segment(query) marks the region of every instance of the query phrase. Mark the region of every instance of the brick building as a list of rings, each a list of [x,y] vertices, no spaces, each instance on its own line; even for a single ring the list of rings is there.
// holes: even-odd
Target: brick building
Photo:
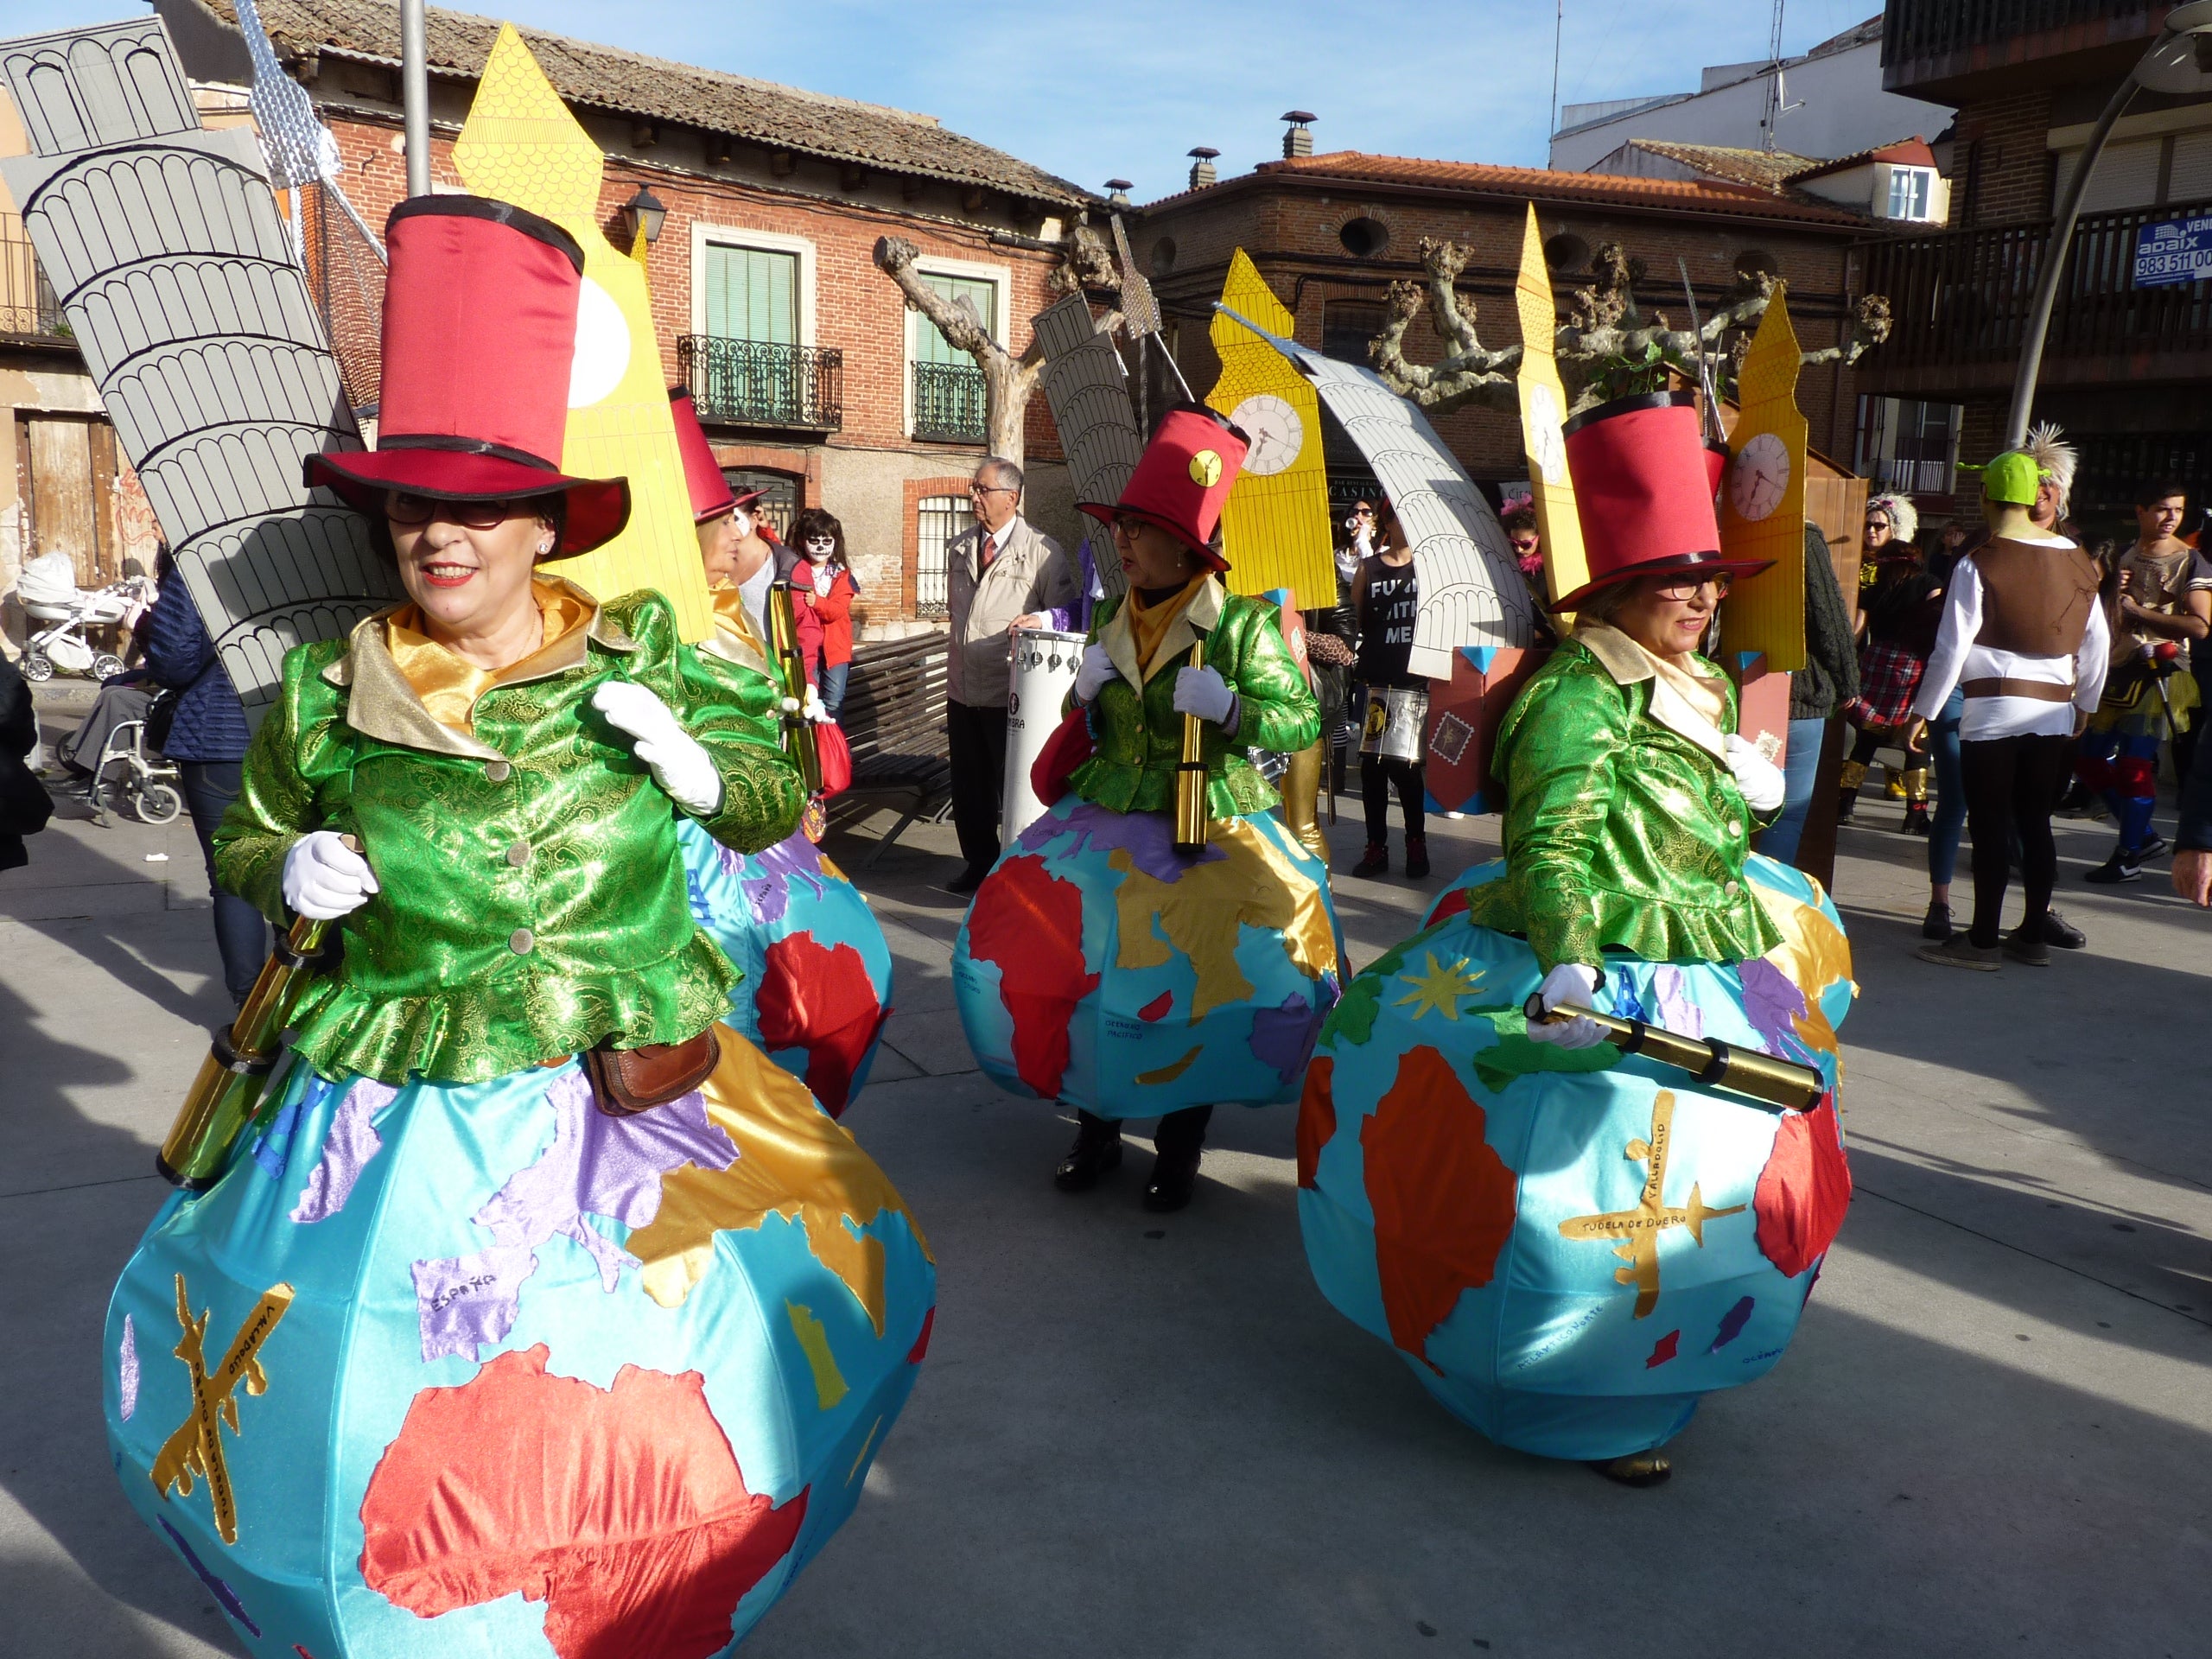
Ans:
[[[1869,248],[1867,283],[1896,301],[1896,334],[1862,368],[1865,439],[1894,452],[1898,433],[1923,471],[1923,508],[1951,509],[1949,470],[1934,464],[1950,449],[1967,461],[1986,461],[2000,442],[2036,277],[2049,245],[2055,201],[2111,93],[2157,35],[2169,6],[2139,0],[2004,0],[1967,7],[1950,0],[1891,0],[1884,19],[1884,85],[1891,91],[1957,106],[1948,152],[1952,227]],[[2091,534],[2133,533],[2132,495],[2141,482],[2173,475],[2212,490],[2212,318],[2204,283],[2137,289],[2133,256],[2145,228],[2212,212],[2212,98],[2136,92],[2089,180],[2043,359],[2035,416],[2059,421],[2082,450],[2074,499],[2075,516]],[[1969,493],[1960,493],[1957,511],[1973,512]]]
[[[1392,281],[1424,279],[1417,249],[1423,238],[1448,238],[1471,250],[1457,290],[1474,303],[1484,346],[1507,347],[1520,339],[1513,296],[1528,202],[1535,202],[1557,294],[1587,285],[1593,251],[1615,241],[1647,270],[1636,291],[1639,307],[1688,326],[1678,257],[1686,259],[1701,313],[1725,302],[1739,270],[1757,267],[1787,277],[1791,320],[1808,348],[1847,340],[1853,302],[1859,292],[1853,249],[1872,226],[1866,216],[1792,191],[1706,179],[1651,179],[1419,160],[1350,152],[1298,154],[1311,139],[1294,127],[1284,156],[1245,175],[1210,182],[1202,161],[1189,191],[1144,207],[1132,243],[1172,318],[1173,343],[1189,383],[1202,393],[1218,372],[1208,328],[1231,253],[1241,245],[1296,318],[1300,341],[1361,364],[1383,322],[1385,291]],[[1516,417],[1487,409],[1461,409],[1436,422],[1440,435],[1478,481],[1524,480],[1528,473]],[[1848,464],[1855,399],[1852,372],[1827,364],[1806,370],[1797,389],[1815,448]],[[1334,492],[1364,488],[1356,455],[1333,430],[1328,446]],[[1405,334],[1407,357],[1432,362],[1444,351],[1424,311]]]
[[[686,380],[732,480],[769,490],[769,515],[785,525],[799,508],[821,505],[841,517],[863,590],[860,617],[870,634],[898,633],[944,613],[944,543],[967,524],[966,483],[984,448],[982,372],[905,302],[871,257],[879,237],[900,236],[920,249],[918,268],[940,290],[968,296],[1002,344],[1026,345],[1030,319],[1057,296],[1047,289],[1063,235],[1096,200],[1077,187],[917,115],[524,30],[537,62],[607,156],[601,221],[620,246],[632,237],[627,203],[643,188],[666,210],[647,262],[661,353],[671,383]],[[305,86],[340,145],[347,196],[374,226],[404,193],[397,6],[390,0],[262,0],[258,10],[285,70]],[[353,398],[375,398],[374,314],[382,276],[342,217],[308,213],[309,267]],[[433,9],[428,27],[434,188],[461,188],[450,154],[499,24],[488,19]],[[230,0],[155,0],[194,82],[244,86],[251,73]],[[1032,517],[1054,534],[1073,534],[1072,496],[1041,397],[1027,426]]]

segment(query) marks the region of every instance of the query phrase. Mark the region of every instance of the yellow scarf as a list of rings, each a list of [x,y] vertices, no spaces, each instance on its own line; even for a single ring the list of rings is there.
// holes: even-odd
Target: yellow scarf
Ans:
[[[741,588],[734,582],[724,582],[710,588],[709,595],[718,627],[734,635],[741,643],[750,645],[765,658],[767,653],[766,643],[759,637],[751,613],[745,605]]]
[[[1207,579],[1205,572],[1191,579],[1180,592],[1154,606],[1147,606],[1138,590],[1132,587],[1128,593],[1127,613],[1141,675],[1148,680],[1154,671],[1154,658],[1173,621],[1183,613]]]
[[[479,668],[429,637],[420,607],[410,602],[385,618],[386,646],[395,664],[435,721],[454,730],[473,734],[474,706],[485,692],[501,683],[527,677],[536,661],[575,631],[589,626],[595,613],[592,607],[568,592],[543,582],[533,582],[532,591],[543,622],[543,640],[537,652],[496,673]]]

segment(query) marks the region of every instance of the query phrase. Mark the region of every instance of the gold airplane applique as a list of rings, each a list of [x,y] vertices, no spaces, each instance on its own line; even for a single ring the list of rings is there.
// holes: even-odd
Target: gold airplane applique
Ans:
[[[226,1545],[238,1541],[235,1500],[219,1437],[219,1424],[226,1423],[234,1434],[241,1432],[235,1392],[241,1382],[251,1395],[264,1394],[269,1382],[257,1354],[289,1308],[295,1291],[283,1282],[265,1292],[238,1329],[218,1369],[211,1375],[206,1368],[205,1342],[210,1315],[191,1318],[185,1278],[175,1274],[177,1318],[184,1333],[173,1353],[188,1367],[193,1401],[191,1414],[170,1436],[152,1465],[149,1475],[166,1500],[172,1484],[180,1497],[190,1496],[196,1475],[207,1482],[218,1532]]]
[[[1617,1282],[1638,1287],[1632,1316],[1639,1320],[1654,1311],[1660,1290],[1659,1236],[1667,1228],[1684,1225],[1701,1249],[1703,1224],[1708,1220],[1744,1211],[1745,1204],[1716,1210],[1704,1205],[1699,1185],[1694,1182],[1687,1206],[1669,1207],[1662,1201],[1675,1096],[1671,1090],[1660,1090],[1655,1100],[1649,1138],[1629,1141],[1624,1152],[1628,1160],[1647,1163],[1648,1174],[1636,1209],[1573,1217],[1559,1224],[1561,1235],[1573,1238],[1611,1238],[1619,1240],[1613,1252],[1630,1265],[1614,1270]]]

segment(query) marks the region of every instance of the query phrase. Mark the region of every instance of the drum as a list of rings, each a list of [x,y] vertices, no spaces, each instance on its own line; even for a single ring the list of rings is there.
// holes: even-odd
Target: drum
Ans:
[[[1428,693],[1422,690],[1367,687],[1359,753],[1417,764],[1423,759],[1423,730],[1427,722]]]
[[[1066,694],[1072,689],[1088,636],[1079,632],[1019,628],[1011,634],[1011,682],[1007,705],[1008,721],[1001,813],[1001,847],[1010,846],[1045,809],[1030,785],[1033,764],[1060,722]]]

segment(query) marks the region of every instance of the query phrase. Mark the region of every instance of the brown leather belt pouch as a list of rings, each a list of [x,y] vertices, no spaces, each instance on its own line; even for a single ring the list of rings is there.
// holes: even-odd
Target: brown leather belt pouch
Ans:
[[[2071,702],[2075,695],[2075,686],[2047,682],[2012,678],[1986,677],[1964,681],[1961,688],[1964,696],[1969,699],[2003,696],[2012,696],[2053,702]]]
[[[611,1116],[632,1116],[698,1090],[719,1062],[719,1042],[711,1026],[687,1042],[616,1049],[604,1043],[588,1051],[584,1057],[598,1109]]]

